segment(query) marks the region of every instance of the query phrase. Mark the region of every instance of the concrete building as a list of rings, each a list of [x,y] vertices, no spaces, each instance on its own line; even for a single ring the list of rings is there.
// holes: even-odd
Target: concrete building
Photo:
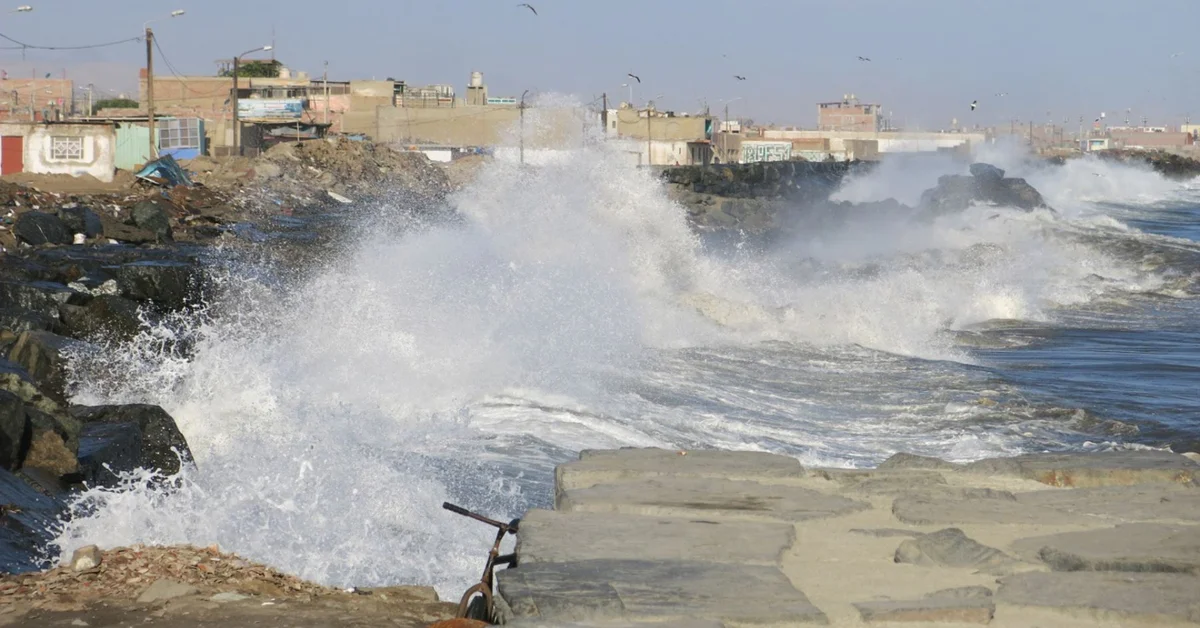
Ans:
[[[877,154],[912,152],[929,152],[964,148],[985,143],[987,134],[980,132],[950,133],[889,131],[867,132],[832,131],[789,129],[768,129],[760,130],[761,139],[798,141],[806,143],[804,151],[820,150],[834,154],[835,159],[848,153],[854,154],[857,147],[859,151],[869,151],[867,147],[855,142],[873,142]]]
[[[827,131],[874,132],[883,130],[883,118],[881,105],[860,103],[854,95],[848,93],[841,101],[818,103],[818,130]]]
[[[1146,132],[1138,130],[1110,130],[1109,136],[1118,147],[1134,149],[1153,149],[1180,148],[1194,144],[1194,138],[1191,134],[1184,132]]]
[[[115,169],[116,129],[113,123],[87,122],[51,122],[47,123],[5,122],[0,124],[0,173],[7,174],[22,172],[45,174],[91,175],[103,182],[112,182]]]
[[[74,88],[74,81],[66,79],[42,78],[10,78],[6,76],[0,80],[0,121],[26,121],[63,120],[72,112]]]

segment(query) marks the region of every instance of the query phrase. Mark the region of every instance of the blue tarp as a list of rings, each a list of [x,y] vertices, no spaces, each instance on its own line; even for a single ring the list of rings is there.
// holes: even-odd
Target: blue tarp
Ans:
[[[162,179],[171,187],[182,185],[190,187],[194,185],[189,176],[172,156],[168,154],[148,164],[136,174],[136,178],[145,179],[157,183],[154,179]]]

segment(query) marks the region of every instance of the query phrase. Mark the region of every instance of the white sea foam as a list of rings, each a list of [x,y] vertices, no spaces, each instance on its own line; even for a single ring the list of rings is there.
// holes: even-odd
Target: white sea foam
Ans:
[[[1055,232],[1062,216],[982,207],[927,223],[904,216],[861,218],[809,232],[761,253],[705,251],[657,182],[602,145],[585,145],[532,168],[498,159],[453,200],[465,224],[418,229],[402,236],[365,230],[346,253],[305,281],[281,291],[229,278],[224,296],[193,327],[155,333],[185,333],[193,343],[189,356],[175,354],[143,338],[121,351],[77,361],[78,403],[145,402],[161,404],[176,418],[198,461],[168,492],[134,476],[123,491],[89,491],[51,549],[66,555],[81,544],[213,543],[296,574],[333,584],[431,583],[454,596],[482,564],[488,529],[438,509],[447,498],[503,519],[550,499],[545,485],[550,467],[584,447],[705,445],[792,452],[810,464],[858,465],[900,447],[964,459],[1019,450],[1022,435],[979,428],[969,420],[985,412],[954,391],[984,387],[977,376],[948,362],[917,368],[909,357],[970,361],[945,331],[992,319],[1052,320],[1054,309],[1155,280],[1122,260]],[[882,169],[849,185],[842,196],[863,201],[887,192],[896,177],[926,181],[959,166],[933,158],[917,172]]]

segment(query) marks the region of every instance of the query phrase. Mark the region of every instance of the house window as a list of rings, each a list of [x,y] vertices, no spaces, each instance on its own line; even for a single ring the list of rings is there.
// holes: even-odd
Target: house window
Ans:
[[[83,160],[83,137],[52,136],[51,141],[51,145],[50,158],[54,160]]]

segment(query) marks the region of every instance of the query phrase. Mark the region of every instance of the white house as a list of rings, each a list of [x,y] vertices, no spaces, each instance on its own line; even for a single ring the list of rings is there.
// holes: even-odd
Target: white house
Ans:
[[[109,122],[0,122],[0,174],[27,172],[42,174],[68,174],[74,176],[89,174],[101,181],[112,182],[115,170],[116,124]]]

